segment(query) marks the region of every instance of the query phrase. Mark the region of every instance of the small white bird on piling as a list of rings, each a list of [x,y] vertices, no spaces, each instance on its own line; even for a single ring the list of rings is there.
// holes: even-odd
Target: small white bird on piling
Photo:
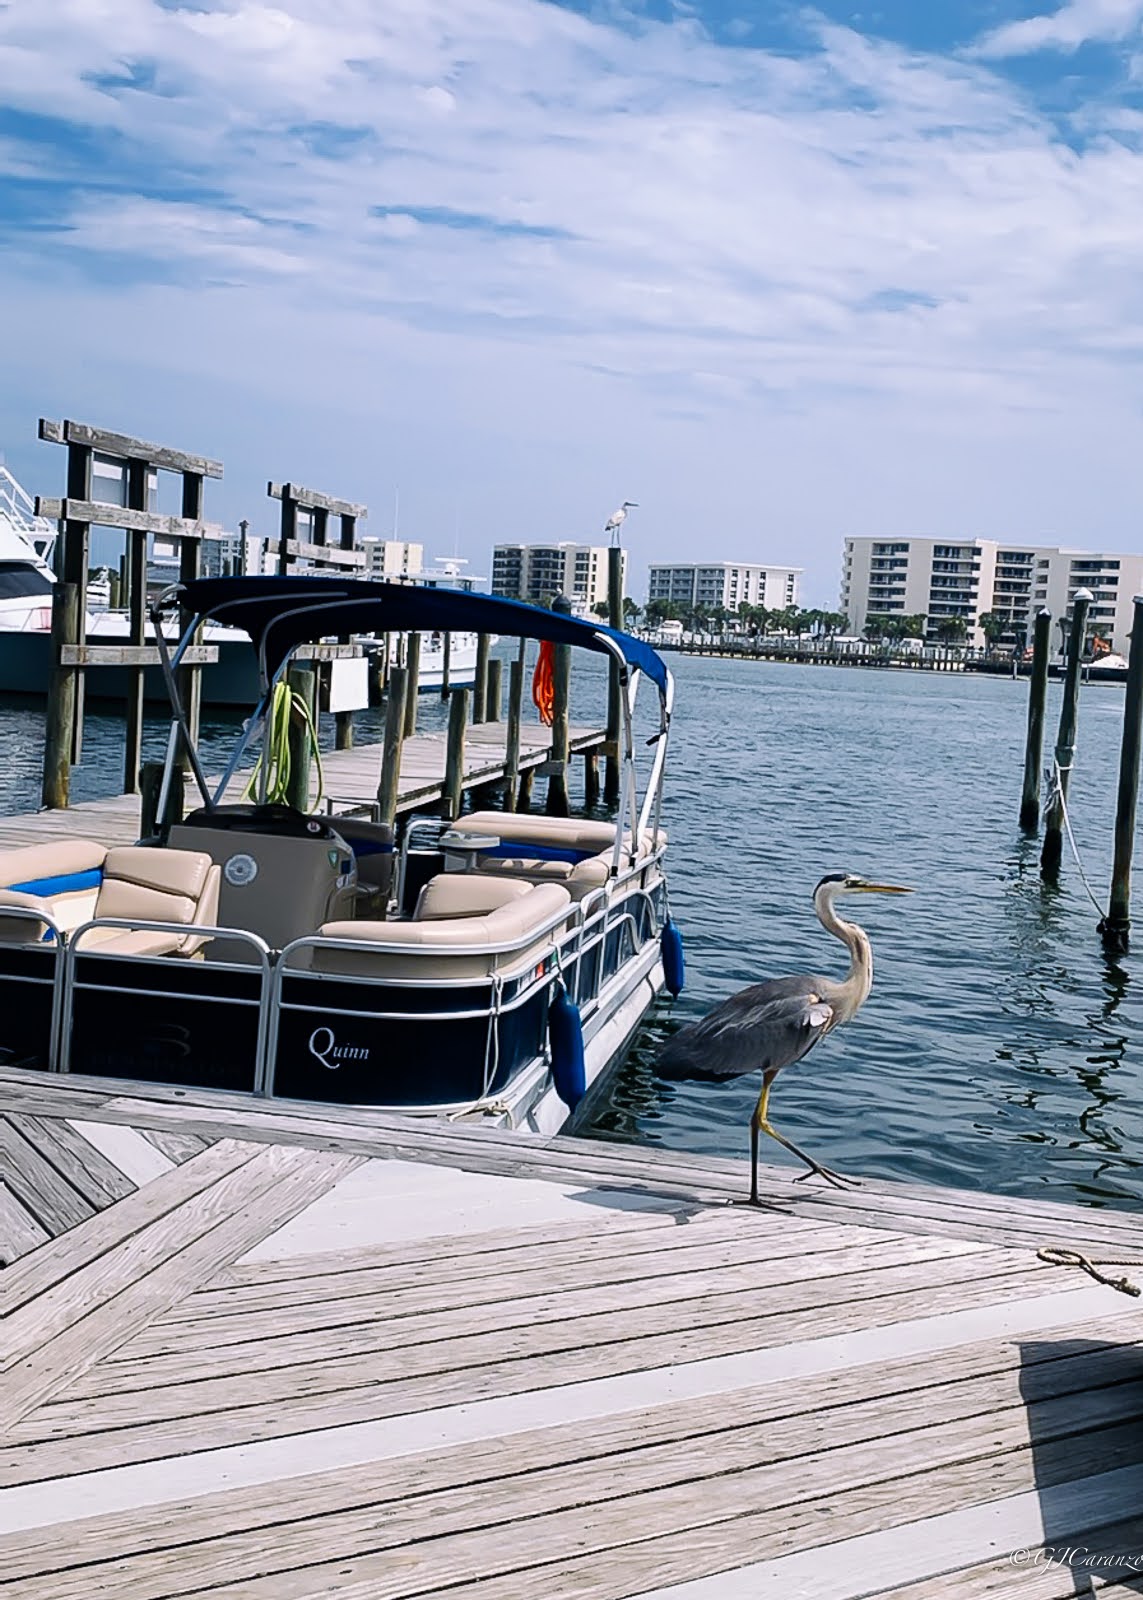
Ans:
[[[604,527],[605,534],[610,535],[613,542],[617,543],[622,525],[627,517],[629,509],[637,507],[638,503],[625,500],[621,505],[609,518]]]
[[[823,877],[814,890],[813,907],[823,927],[845,944],[850,953],[850,970],[843,981],[808,975],[773,979],[747,988],[725,1000],[701,1020],[682,1029],[667,1042],[656,1064],[656,1073],[667,1079],[723,1082],[762,1069],[762,1089],[751,1120],[751,1204],[758,1205],[758,1135],[764,1131],[808,1166],[806,1177],[817,1174],[839,1189],[853,1182],[818,1162],[773,1127],[767,1115],[771,1087],[780,1070],[802,1060],[824,1036],[854,1016],[870,993],[873,976],[872,949],[867,935],[859,925],[842,920],[833,904],[839,896],[855,894],[907,895],[909,888],[869,881],[855,874],[836,873]]]

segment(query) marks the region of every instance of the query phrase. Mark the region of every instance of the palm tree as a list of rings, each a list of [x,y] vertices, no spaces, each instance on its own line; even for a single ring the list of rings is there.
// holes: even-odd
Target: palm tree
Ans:
[[[598,601],[592,607],[592,614],[606,621],[609,617],[610,611],[609,605],[607,601]]]
[[[994,611],[990,611],[980,615],[977,622],[985,636],[988,653],[994,653],[1003,635],[1009,631],[1010,625],[1007,617]]]
[[[871,642],[879,642],[888,637],[889,623],[890,619],[884,616],[870,615],[866,620],[863,630],[864,637]]]
[[[949,644],[961,642],[966,639],[968,630],[964,617],[950,616],[940,620],[937,625],[936,632],[938,637],[944,642]]]
[[[623,601],[623,614],[625,625],[634,626],[637,622],[640,615],[640,606],[628,595]]]

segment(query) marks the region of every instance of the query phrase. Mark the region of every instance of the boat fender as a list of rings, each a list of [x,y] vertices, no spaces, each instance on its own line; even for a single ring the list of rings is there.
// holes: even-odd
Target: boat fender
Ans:
[[[585,1059],[581,1016],[579,1010],[561,983],[557,988],[548,1010],[548,1030],[552,1061],[551,1066],[553,1080],[558,1095],[570,1111],[574,1111],[586,1091]]]
[[[660,943],[665,985],[672,997],[676,999],[684,987],[685,975],[685,961],[681,933],[669,915],[662,928]]]

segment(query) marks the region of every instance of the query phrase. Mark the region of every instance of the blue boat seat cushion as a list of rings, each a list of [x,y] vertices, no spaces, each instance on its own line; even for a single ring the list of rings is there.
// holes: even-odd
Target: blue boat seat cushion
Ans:
[[[40,902],[63,932],[69,931],[93,915],[107,849],[101,843],[79,839],[63,839],[32,846],[0,851],[0,890],[31,897]],[[28,932],[35,926],[24,919],[8,918],[0,934],[4,942],[22,942],[42,938],[47,929],[44,923],[39,934]]]

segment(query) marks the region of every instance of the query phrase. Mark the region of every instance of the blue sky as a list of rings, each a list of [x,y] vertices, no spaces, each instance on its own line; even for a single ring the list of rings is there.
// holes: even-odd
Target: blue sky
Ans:
[[[266,480],[287,478],[371,505],[370,532],[389,534],[399,488],[400,532],[443,554],[456,546],[484,571],[495,538],[592,538],[620,499],[640,501],[627,526],[634,564],[692,554],[801,563],[809,602],[833,601],[845,533],[959,534],[1143,547],[1143,0],[887,0],[871,5],[634,0],[625,6],[512,0],[10,0],[0,4],[1,452],[33,490],[60,492],[63,454],[34,442],[37,415],[72,416],[224,459],[226,480],[210,487],[209,515],[269,527]]]

